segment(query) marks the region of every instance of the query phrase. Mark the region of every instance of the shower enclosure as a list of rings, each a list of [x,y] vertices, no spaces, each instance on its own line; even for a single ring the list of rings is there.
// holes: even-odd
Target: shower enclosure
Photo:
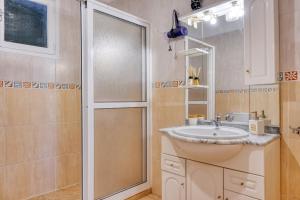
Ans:
[[[150,187],[149,149],[150,144],[151,110],[150,106],[151,92],[150,84],[151,76],[149,64],[150,57],[149,44],[149,24],[143,20],[93,0],[88,0],[82,7],[83,31],[83,99],[84,106],[83,145],[83,200],[104,199],[124,199],[144,190]]]

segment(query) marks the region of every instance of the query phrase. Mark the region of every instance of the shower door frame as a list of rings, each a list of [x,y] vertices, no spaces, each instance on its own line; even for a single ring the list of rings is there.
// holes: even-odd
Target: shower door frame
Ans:
[[[141,184],[124,190],[105,198],[105,200],[122,200],[135,195],[141,192],[151,188],[151,140],[152,112],[151,114],[152,106],[152,84],[151,58],[150,35],[150,23],[144,20],[112,7],[94,0],[89,0],[85,1],[81,1],[82,29],[82,85],[83,125],[82,143],[83,148],[82,151],[83,157],[82,162],[83,168],[82,191],[82,200],[95,200],[94,193],[94,113],[95,109],[108,108],[146,108],[147,112],[146,129],[146,177],[146,182]],[[144,27],[146,36],[145,41],[146,48],[145,49],[145,66],[143,71],[146,79],[144,83],[148,84],[144,87],[146,90],[146,102],[124,102],[102,103],[94,103],[94,74],[93,51],[93,16],[94,10],[107,14],[138,25]]]

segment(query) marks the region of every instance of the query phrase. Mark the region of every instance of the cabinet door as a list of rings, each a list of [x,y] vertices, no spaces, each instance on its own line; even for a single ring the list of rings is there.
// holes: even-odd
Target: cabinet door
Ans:
[[[187,200],[223,200],[223,168],[217,167],[210,165],[200,163],[191,161],[187,161]]]
[[[162,200],[185,200],[186,198],[185,179],[185,177],[184,177],[167,172],[163,171],[162,174]]]
[[[256,200],[256,199],[243,195],[239,194],[229,191],[225,190],[224,193],[224,200]]]
[[[278,67],[279,63],[278,38],[278,0],[245,0],[245,81],[247,85],[268,84],[276,83],[277,79]]]

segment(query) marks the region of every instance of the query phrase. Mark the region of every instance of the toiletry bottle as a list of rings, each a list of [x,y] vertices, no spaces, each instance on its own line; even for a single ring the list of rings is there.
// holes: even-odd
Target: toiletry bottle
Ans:
[[[256,112],[252,112],[251,115],[249,122],[249,131],[254,134],[259,135],[264,135],[265,133],[264,128],[265,130],[264,120],[259,120],[258,115],[257,117],[257,112],[255,111]]]
[[[261,116],[260,114],[259,119],[264,121],[264,126],[270,126],[271,124],[271,120],[266,118],[268,117],[265,115],[265,111],[263,110],[262,109]]]

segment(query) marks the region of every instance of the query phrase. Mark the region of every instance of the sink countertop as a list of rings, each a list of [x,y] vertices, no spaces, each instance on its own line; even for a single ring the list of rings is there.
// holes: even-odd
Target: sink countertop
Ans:
[[[165,128],[167,129],[163,129],[159,130],[161,131],[165,134],[173,138],[188,142],[198,143],[213,144],[227,145],[236,144],[246,144],[253,145],[264,146],[281,137],[280,136],[279,134],[272,134],[260,135],[260,136],[249,133],[249,136],[245,138],[237,139],[224,140],[220,139],[210,139],[190,138],[182,136],[180,136],[172,132],[172,128]]]

